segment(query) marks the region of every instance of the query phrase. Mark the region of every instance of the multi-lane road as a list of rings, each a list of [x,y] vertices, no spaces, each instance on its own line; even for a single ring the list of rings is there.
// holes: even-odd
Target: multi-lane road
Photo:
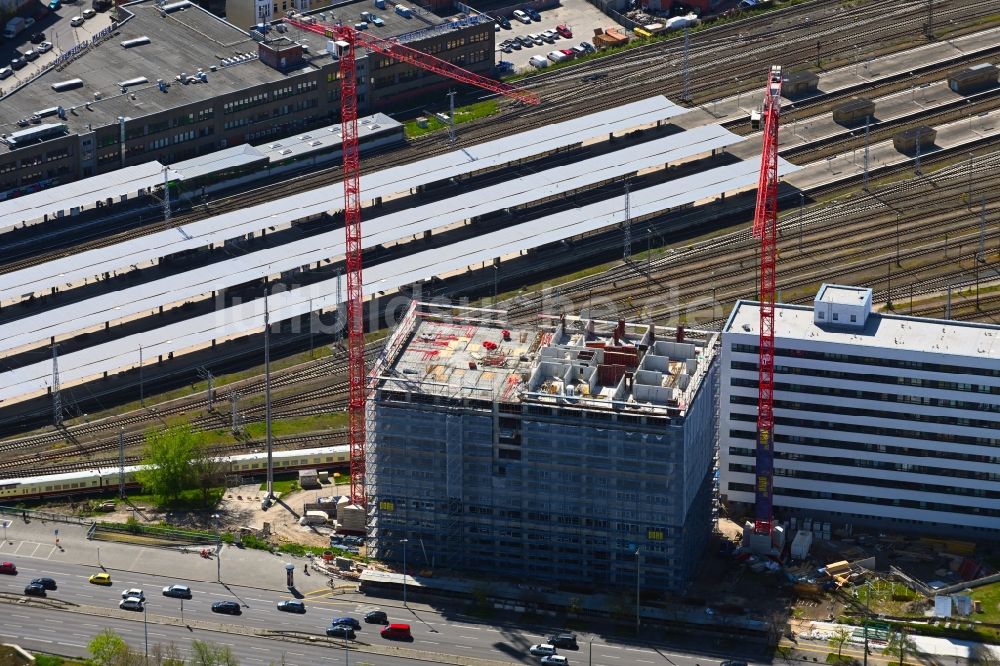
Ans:
[[[22,643],[26,648],[72,655],[84,655],[88,641],[106,626],[120,633],[131,646],[143,651],[148,633],[149,645],[174,643],[183,652],[194,638],[231,645],[243,665],[279,663],[283,655],[287,664],[314,664],[334,656],[330,650],[344,651],[337,645],[294,642],[254,635],[253,629],[301,632],[322,636],[333,618],[348,615],[359,619],[368,610],[382,607],[393,621],[410,623],[415,641],[401,644],[379,638],[377,625],[363,625],[356,642],[350,643],[351,661],[390,666],[414,660],[384,653],[396,646],[416,653],[403,652],[424,661],[443,661],[487,659],[512,663],[538,663],[526,652],[531,645],[546,641],[543,632],[516,628],[504,622],[517,620],[500,616],[487,623],[414,604],[404,608],[397,600],[379,605],[378,600],[329,598],[325,578],[315,574],[306,578],[299,569],[295,575],[308,611],[303,616],[277,611],[276,603],[293,595],[286,592],[210,582],[192,582],[184,579],[185,563],[195,556],[176,554],[175,577],[109,569],[113,583],[109,588],[88,583],[88,577],[102,569],[69,562],[13,557],[0,553],[0,559],[14,559],[19,571],[17,576],[0,576],[0,592],[20,594],[31,578],[47,576],[56,580],[58,586],[47,598],[76,605],[66,610],[27,604],[5,607],[0,639]],[[589,634],[580,636],[580,650],[560,651],[574,663],[608,666],[668,664],[678,666],[715,663],[727,656],[746,656],[676,651],[630,645],[599,637],[589,646]],[[123,589],[142,588],[147,598],[146,614],[117,609]],[[226,599],[240,601],[244,613],[237,617],[211,613],[211,602]],[[181,600],[162,596],[162,588],[175,582],[190,585],[194,598],[183,602],[183,619]],[[158,560],[173,554],[124,546],[116,546],[149,553]],[[247,571],[246,581],[253,582],[253,571]]]

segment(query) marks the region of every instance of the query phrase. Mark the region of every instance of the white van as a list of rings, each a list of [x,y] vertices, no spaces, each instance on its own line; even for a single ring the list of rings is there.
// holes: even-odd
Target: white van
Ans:
[[[529,64],[539,69],[547,67],[549,63],[545,56],[538,55],[534,55],[529,60]]]

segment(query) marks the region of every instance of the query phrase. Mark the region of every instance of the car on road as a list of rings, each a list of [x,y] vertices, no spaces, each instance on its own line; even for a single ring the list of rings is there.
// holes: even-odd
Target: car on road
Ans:
[[[61,0],[51,0],[48,4],[48,11],[58,11],[61,7]]]
[[[82,15],[85,20],[88,20],[96,16],[96,11],[91,8],[83,10]]]
[[[574,649],[578,649],[578,646],[575,634],[569,633],[561,633],[550,636],[547,642],[557,648]]]
[[[540,22],[541,18],[540,14],[534,9],[527,6],[524,10],[533,21]]]
[[[50,51],[53,47],[52,42],[44,41],[39,44],[37,48],[37,52],[41,54]]]
[[[175,584],[163,588],[162,593],[164,596],[177,598],[188,599],[192,599],[192,593],[190,587],[183,585]]]
[[[349,639],[353,640],[357,637],[354,629],[347,625],[333,624],[325,630],[327,635],[328,636]]]
[[[513,15],[514,18],[524,24],[529,24],[532,22],[530,16],[525,12],[521,10],[514,10]]]
[[[110,586],[112,582],[110,574],[105,572],[101,572],[90,576],[88,580],[91,584],[103,585]]]
[[[559,655],[549,655],[541,657],[540,663],[545,666],[567,666],[569,662],[565,656]]]
[[[282,600],[276,605],[279,611],[296,613],[300,614],[304,614],[306,611],[305,603],[300,600],[295,599],[291,600]]]
[[[512,29],[510,21],[504,16],[496,16],[495,21],[504,29],[508,30]]]
[[[348,626],[356,630],[361,630],[361,623],[356,619],[352,617],[345,616],[334,619],[331,624],[336,625],[341,625]]]
[[[0,565],[0,574],[17,575],[17,569],[14,563],[10,562],[2,562]]]
[[[384,625],[388,624],[388,618],[386,612],[379,610],[374,610],[367,612],[364,616],[364,622],[370,624],[380,624]]]
[[[128,597],[119,602],[119,608],[126,610],[139,611],[143,611],[143,600],[137,597]]]
[[[13,75],[13,69],[9,66],[5,66],[7,67],[0,68],[0,80],[1,80]]]
[[[412,641],[413,639],[409,624],[395,623],[384,627],[380,632],[381,637],[386,639],[397,640]]]
[[[24,595],[29,596],[33,596],[46,597],[46,592],[44,586],[38,583],[32,582],[25,587],[24,591]]]
[[[218,601],[213,603],[211,607],[212,612],[233,615],[241,615],[242,611],[239,603],[235,601],[228,601]]]
[[[45,590],[57,590],[57,585],[55,580],[49,577],[41,577],[39,578],[32,579],[31,584],[38,584],[42,585]]]
[[[565,24],[561,24],[556,26],[556,30],[559,34],[561,36],[565,38],[572,38],[573,34],[571,28]]]
[[[137,598],[144,602],[145,599],[144,594],[142,589],[137,588],[134,588],[123,591],[121,595],[122,599],[126,599],[132,597]]]
[[[535,656],[548,656],[556,654],[556,648],[550,644],[538,644],[530,646],[529,653]]]
[[[45,40],[45,32],[38,32],[31,35],[30,40],[31,44],[39,44]]]
[[[84,21],[83,17],[79,16],[73,16],[70,21],[70,25],[73,27],[78,27],[83,25]]]

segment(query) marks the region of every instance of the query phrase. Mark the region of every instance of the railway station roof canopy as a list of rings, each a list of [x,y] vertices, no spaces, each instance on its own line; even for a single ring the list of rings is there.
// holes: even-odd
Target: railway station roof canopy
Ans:
[[[61,258],[58,262],[50,262],[0,276],[0,303],[108,272],[147,264],[165,256],[246,235],[266,228],[287,225],[294,221],[341,208],[343,204],[343,188],[337,184],[209,218],[181,227],[151,234],[122,243]],[[500,166],[578,144],[605,138],[610,134],[669,119],[688,111],[661,96],[648,99],[525,132],[362,176],[361,189],[363,201],[389,195],[414,187]]]
[[[172,164],[171,168],[181,174],[184,180],[190,181],[203,176],[212,176],[232,169],[266,162],[267,158],[259,149],[247,144],[243,144]]]
[[[40,220],[47,214],[51,217],[57,213],[119,197],[136,195],[142,190],[162,185],[165,178],[162,164],[155,161],[115,171],[113,179],[106,174],[92,177],[61,185],[16,198],[0,202],[0,233],[12,230],[29,221]],[[172,169],[168,175],[171,180],[180,179],[182,175]]]
[[[508,228],[366,268],[364,294],[386,292],[414,282],[506,256],[620,223],[625,219],[625,198],[623,194],[593,204],[556,213]],[[203,347],[213,340],[222,341],[261,331],[264,320],[264,299],[258,299],[60,356],[60,378],[63,386],[138,366],[140,344],[146,360]],[[637,218],[756,185],[759,166],[754,161],[742,161],[630,193],[630,216]],[[332,279],[296,289],[272,293],[269,299],[270,321],[276,322],[300,316],[311,311],[334,308],[343,302],[345,286],[340,280]],[[11,404],[46,391],[51,384],[51,361],[42,361],[0,374],[0,404]],[[781,159],[779,167],[782,173],[794,172],[797,168]]]
[[[610,181],[651,168],[706,153],[742,140],[738,136],[716,125],[707,125],[570,164],[562,165],[509,181],[467,192],[451,198],[366,220],[362,246],[369,248],[499,210],[561,196],[594,184]],[[115,291],[0,325],[0,352],[47,341],[51,336],[60,336],[204,294],[344,255],[344,230],[340,228],[324,233],[201,267],[195,270]]]

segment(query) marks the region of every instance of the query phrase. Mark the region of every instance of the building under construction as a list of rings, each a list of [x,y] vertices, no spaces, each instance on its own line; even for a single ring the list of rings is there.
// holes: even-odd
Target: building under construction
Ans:
[[[508,326],[505,312],[414,303],[389,340],[371,375],[374,389],[368,402],[369,444],[370,546],[379,559],[402,562],[405,548],[409,572],[451,570],[519,580],[534,579],[566,588],[635,585],[638,570],[643,597],[682,589],[695,569],[711,529],[712,479],[717,397],[717,333],[566,317],[543,319],[535,326]]]

